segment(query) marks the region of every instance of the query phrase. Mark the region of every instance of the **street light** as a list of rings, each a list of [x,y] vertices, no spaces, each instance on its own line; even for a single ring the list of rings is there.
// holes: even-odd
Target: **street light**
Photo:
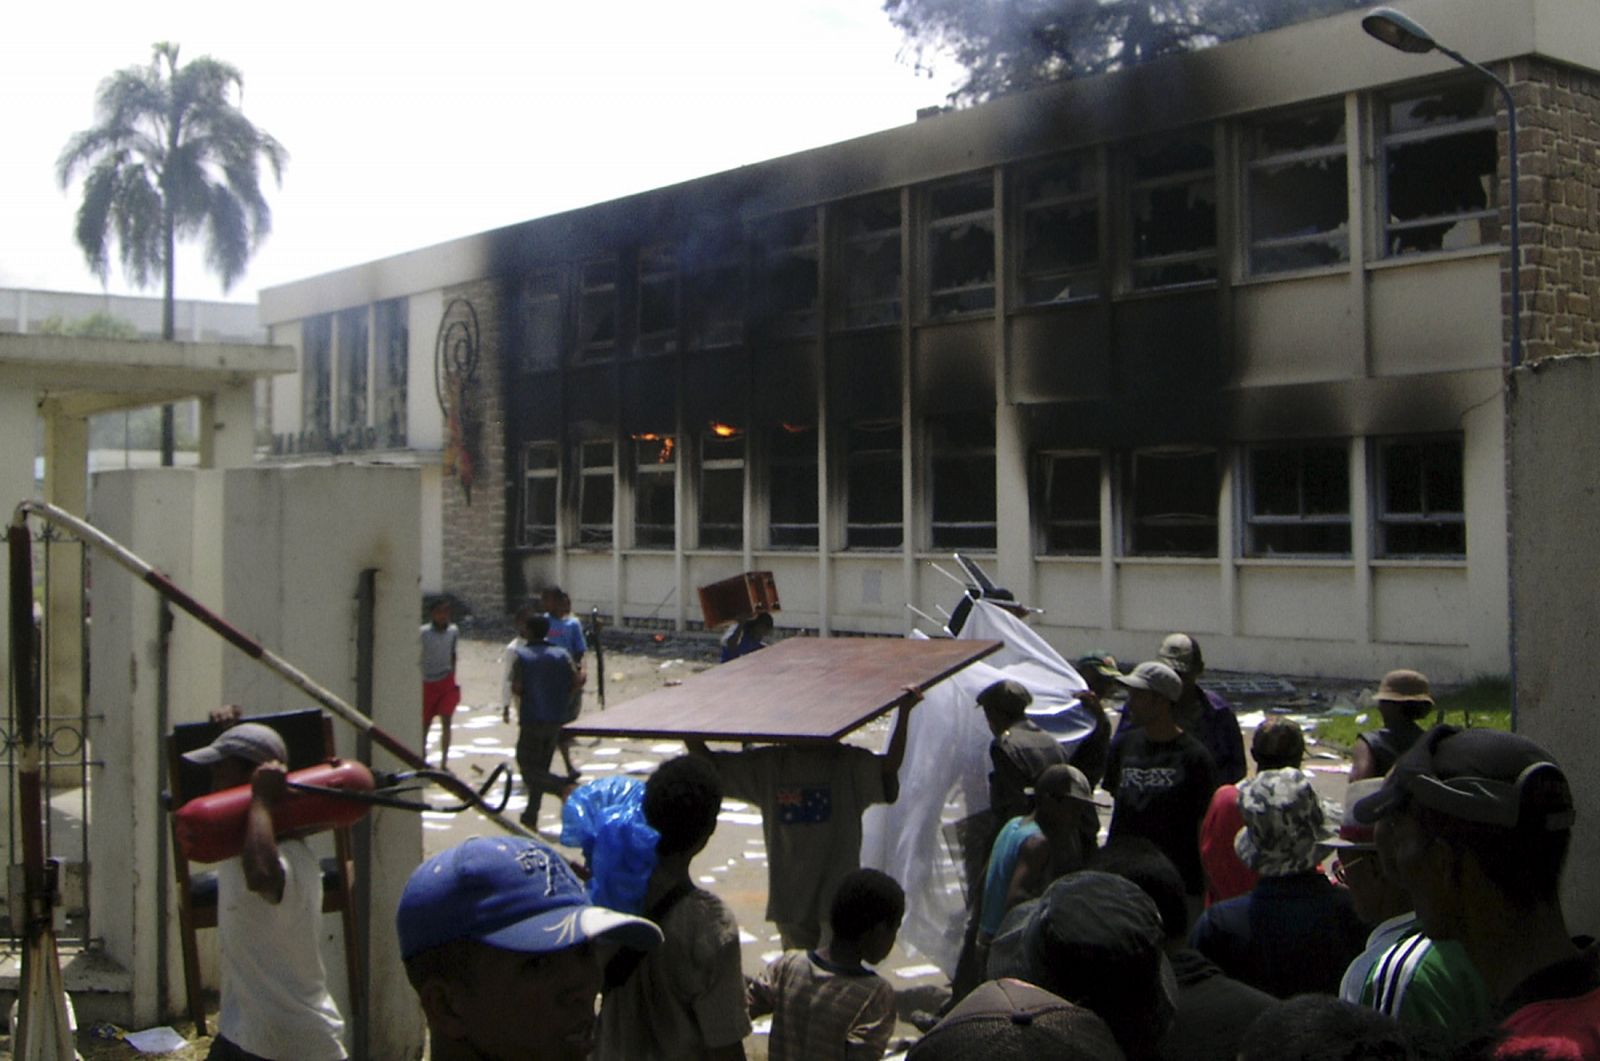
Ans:
[[[1363,30],[1376,39],[1403,52],[1421,54],[1436,50],[1491,81],[1498,90],[1507,110],[1508,125],[1510,245],[1512,263],[1510,281],[1513,323],[1510,348],[1510,366],[1516,369],[1521,360],[1520,248],[1518,210],[1518,158],[1516,108],[1510,89],[1502,79],[1489,69],[1439,42],[1421,25],[1399,12],[1389,8],[1376,8],[1360,20]]]

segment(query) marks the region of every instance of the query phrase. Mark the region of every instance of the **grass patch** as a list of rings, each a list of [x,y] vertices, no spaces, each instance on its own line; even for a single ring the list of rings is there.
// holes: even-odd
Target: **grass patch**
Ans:
[[[1437,695],[1436,702],[1440,711],[1425,717],[1420,723],[1426,728],[1440,721],[1466,727],[1480,727],[1509,730],[1511,693],[1509,679],[1503,676],[1489,676],[1475,679],[1463,686]],[[1361,711],[1353,715],[1337,714],[1318,719],[1313,733],[1317,742],[1349,751],[1359,733],[1379,728],[1381,721],[1375,704],[1365,703]]]

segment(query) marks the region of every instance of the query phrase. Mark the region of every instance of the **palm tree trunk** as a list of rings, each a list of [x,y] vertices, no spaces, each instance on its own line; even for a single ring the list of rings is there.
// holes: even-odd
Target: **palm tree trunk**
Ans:
[[[168,192],[163,188],[163,229],[164,251],[163,255],[164,289],[162,320],[162,340],[169,342],[175,340],[175,223],[174,212],[168,201]],[[164,467],[172,467],[175,462],[175,406],[169,402],[161,407],[160,420],[160,464]]]

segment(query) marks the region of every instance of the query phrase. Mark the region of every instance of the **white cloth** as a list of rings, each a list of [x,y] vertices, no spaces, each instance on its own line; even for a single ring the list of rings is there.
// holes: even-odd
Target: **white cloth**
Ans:
[[[1005,677],[1020,681],[1035,698],[1028,716],[1057,737],[1068,752],[1093,731],[1095,723],[1072,694],[1087,686],[1076,670],[1034,631],[1012,615],[986,601],[975,601],[960,638],[1003,641],[1002,649],[927,690],[911,721],[897,802],[870,807],[864,815],[861,865],[886,872],[906,886],[906,911],[899,938],[951,976],[960,952],[966,916],[960,869],[941,833],[944,824],[958,821],[988,808],[989,741],[993,738],[975,698],[985,687]]]
[[[527,646],[526,638],[519,636],[510,641],[503,651],[501,659],[503,671],[500,705],[504,707],[513,703],[513,679],[518,663],[518,650]]]
[[[218,1033],[249,1053],[279,1061],[339,1061],[347,1056],[341,1040],[344,1023],[328,990],[320,950],[322,888],[319,861],[303,839],[288,839],[279,844],[279,859],[286,875],[282,900],[275,905],[248,890],[240,857],[231,858],[217,866],[222,984]]]
[[[1414,912],[1408,911],[1383,921],[1375,927],[1369,935],[1365,949],[1351,962],[1342,978],[1339,993],[1340,1000],[1359,1005],[1370,971],[1382,955],[1415,927],[1418,918]]]

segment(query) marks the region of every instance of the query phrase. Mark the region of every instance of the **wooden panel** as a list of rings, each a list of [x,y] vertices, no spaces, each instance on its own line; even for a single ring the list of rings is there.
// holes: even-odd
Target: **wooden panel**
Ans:
[[[923,690],[1001,647],[995,641],[826,638],[795,637],[693,676],[679,686],[660,689],[563,728],[575,735],[775,742],[832,741],[896,707],[907,685]]]

